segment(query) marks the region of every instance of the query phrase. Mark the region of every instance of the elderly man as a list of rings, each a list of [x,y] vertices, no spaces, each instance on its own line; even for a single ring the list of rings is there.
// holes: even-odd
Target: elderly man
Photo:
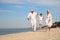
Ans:
[[[28,20],[32,21],[31,22],[32,28],[34,33],[35,30],[36,32],[36,18],[37,14],[38,13],[34,12],[34,10],[30,10],[32,11],[28,14]]]

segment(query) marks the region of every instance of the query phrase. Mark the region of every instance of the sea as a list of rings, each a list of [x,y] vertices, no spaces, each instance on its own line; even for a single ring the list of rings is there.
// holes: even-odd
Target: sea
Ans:
[[[32,28],[3,28],[1,29],[0,27],[0,35],[12,34],[15,33],[27,32],[32,31]],[[39,28],[36,29],[39,30]]]

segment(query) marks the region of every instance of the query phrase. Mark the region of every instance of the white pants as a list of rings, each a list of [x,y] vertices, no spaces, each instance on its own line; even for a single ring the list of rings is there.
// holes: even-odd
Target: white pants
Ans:
[[[36,20],[31,20],[31,24],[34,31],[36,31]]]

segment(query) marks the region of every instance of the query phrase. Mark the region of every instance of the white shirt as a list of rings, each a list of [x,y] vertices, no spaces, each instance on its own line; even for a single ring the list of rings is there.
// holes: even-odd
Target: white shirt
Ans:
[[[50,19],[50,23],[52,21],[52,17],[51,14],[47,14],[49,15],[46,15],[46,21],[47,23]]]
[[[43,16],[39,16],[39,20],[43,20]]]
[[[31,11],[28,15],[28,18],[30,18],[30,20],[36,20],[36,17],[37,13],[35,12],[34,11],[32,15]]]

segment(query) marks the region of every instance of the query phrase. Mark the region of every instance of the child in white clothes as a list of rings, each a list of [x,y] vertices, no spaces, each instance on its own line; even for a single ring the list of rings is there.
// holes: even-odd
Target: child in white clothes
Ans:
[[[40,30],[42,28],[43,22],[43,17],[42,13],[40,13],[39,18],[39,24]]]

